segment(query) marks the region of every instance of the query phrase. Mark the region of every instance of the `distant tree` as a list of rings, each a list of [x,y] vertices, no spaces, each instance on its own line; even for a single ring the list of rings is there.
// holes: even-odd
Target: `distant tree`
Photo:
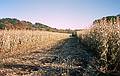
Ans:
[[[0,29],[4,29],[5,27],[5,25],[4,24],[0,22]]]
[[[112,21],[115,17],[116,19],[116,16],[107,16],[107,18],[106,16],[107,20],[111,20],[112,18]]]
[[[13,19],[11,18],[4,18],[0,21],[4,22],[7,21],[14,25],[19,21],[20,20],[18,20],[14,18]]]
[[[18,21],[17,19],[10,19],[9,22],[14,25],[16,25]]]
[[[120,14],[116,15],[119,16],[120,16]]]

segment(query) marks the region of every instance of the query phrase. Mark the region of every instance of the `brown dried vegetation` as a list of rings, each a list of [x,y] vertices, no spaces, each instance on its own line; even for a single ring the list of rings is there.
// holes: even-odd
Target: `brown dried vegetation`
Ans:
[[[28,52],[32,52],[36,49],[43,49],[47,47],[48,48],[49,46],[49,48],[59,41],[60,40],[64,39],[70,36],[67,34],[61,33],[57,33],[44,31],[40,31],[24,30],[3,30],[1,31],[0,32],[0,57],[3,58],[19,54],[23,54]]]
[[[90,30],[86,30],[77,32],[78,37],[79,37],[81,42],[86,46],[93,52],[94,52],[97,57],[98,57],[100,65],[102,68],[99,69],[105,68],[105,69],[100,71],[104,72],[119,71],[120,71],[120,67],[119,69],[120,63],[120,57],[119,59],[120,55],[120,17],[118,16],[110,16],[108,17],[104,17],[103,19],[94,21],[93,26]]]

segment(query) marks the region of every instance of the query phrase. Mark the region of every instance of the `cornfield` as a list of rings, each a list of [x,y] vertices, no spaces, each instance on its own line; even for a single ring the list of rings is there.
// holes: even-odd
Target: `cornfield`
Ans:
[[[34,50],[38,49],[42,49],[46,48],[51,47],[57,43],[59,41],[68,37],[69,37],[69,35],[64,33],[57,33],[44,31],[40,31],[34,30],[35,31],[29,30],[1,30],[0,33],[0,56],[1,58],[8,57],[13,55],[22,54],[29,52],[32,52],[33,48]]]
[[[120,55],[120,26],[118,25],[119,26],[115,25],[95,25],[97,26],[93,26],[91,29],[83,31],[77,32],[78,37],[79,37],[81,42],[94,53],[95,53],[95,54],[97,57],[99,61],[101,68],[99,69],[103,72],[119,71],[120,71],[120,68],[118,67],[120,64],[119,65],[120,61],[120,57],[119,59]]]

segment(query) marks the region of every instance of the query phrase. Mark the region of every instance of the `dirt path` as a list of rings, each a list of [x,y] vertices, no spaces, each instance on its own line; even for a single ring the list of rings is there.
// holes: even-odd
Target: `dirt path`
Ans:
[[[63,43],[50,49],[46,51],[39,51],[39,50],[35,52],[28,54],[27,54],[13,58],[12,57],[4,60],[1,62],[4,62],[3,66],[1,67],[5,69],[6,68],[12,72],[13,72],[17,75],[20,76],[24,75],[29,76],[97,76],[97,71],[96,69],[97,67],[93,65],[96,65],[95,58],[91,56],[93,54],[86,52],[90,50],[86,49],[82,44],[81,45],[78,39],[74,37],[69,37],[71,38],[65,39]]]

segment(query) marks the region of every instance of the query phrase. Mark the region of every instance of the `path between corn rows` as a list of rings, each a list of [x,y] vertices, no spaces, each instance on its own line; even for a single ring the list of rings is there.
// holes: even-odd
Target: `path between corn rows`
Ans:
[[[88,51],[90,51],[84,47],[79,41],[76,37],[71,37],[67,39],[62,43],[63,44],[54,47],[46,51],[39,51],[39,50],[35,52],[16,57],[17,58],[12,58],[12,57],[5,60],[7,62],[11,62],[8,64],[2,64],[0,71],[1,70],[5,73],[9,72],[10,73],[15,72],[13,73],[19,76],[25,75],[28,76],[97,76],[96,68],[97,68],[96,64],[95,59],[96,58],[92,57],[92,54],[87,52]]]

